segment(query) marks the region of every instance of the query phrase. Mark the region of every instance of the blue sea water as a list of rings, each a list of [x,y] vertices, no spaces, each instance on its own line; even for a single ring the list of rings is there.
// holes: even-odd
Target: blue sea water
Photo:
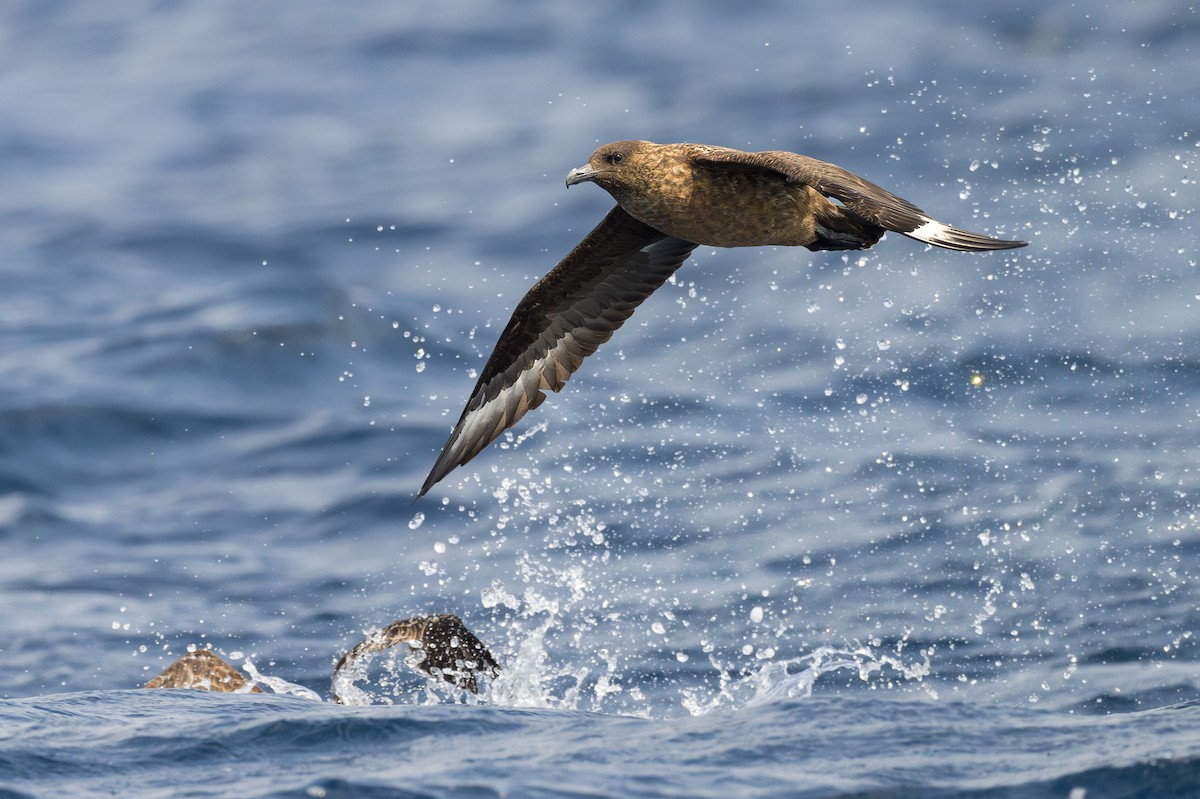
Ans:
[[[0,232],[4,280],[0,342],[0,796],[1159,797],[1200,795],[1200,565],[1200,282],[1196,233],[1200,15],[1189,3],[885,4],[706,3],[355,3],[19,0],[0,7]],[[954,225],[1032,242],[1026,250],[978,255],[933,251],[894,234],[866,253],[702,248],[556,396],[415,505],[413,498],[515,303],[611,206],[601,189],[562,184],[597,144],[622,137],[798,151],[854,169]],[[342,706],[286,693],[299,685],[328,699],[332,664],[369,629],[421,612],[456,612],[494,651],[505,669],[477,698],[429,683],[393,657],[360,685],[372,705]],[[137,689],[196,645],[257,670],[284,693],[259,696]]]

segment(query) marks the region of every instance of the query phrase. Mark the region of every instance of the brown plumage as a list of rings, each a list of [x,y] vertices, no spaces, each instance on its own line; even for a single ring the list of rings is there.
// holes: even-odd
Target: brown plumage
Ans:
[[[245,692],[262,693],[261,689],[254,685],[234,667],[209,650],[196,650],[180,658],[169,666],[158,676],[147,683],[144,688],[148,689],[169,688],[179,688],[220,692]]]
[[[942,224],[909,202],[836,165],[785,151],[748,152],[708,145],[620,141],[597,148],[586,165],[568,173],[567,186],[593,181],[615,197],[619,205],[520,301],[483,370],[461,416],[418,495],[423,495],[455,467],[464,464],[545,399],[545,389],[559,391],[585,358],[611,337],[633,311],[685,261],[695,246],[802,246],[812,250],[869,249],[889,230],[938,247],[962,251],[1004,250],[1025,246],[1027,242],[997,239]]]
[[[376,652],[404,643],[423,652],[423,657],[417,665],[418,669],[433,676],[438,676],[457,687],[478,693],[477,675],[498,676],[499,666],[490,651],[465,625],[459,617],[450,613],[397,620],[369,638],[359,643],[341,657],[335,669],[333,685],[335,702],[343,703],[343,699],[338,693],[338,675],[351,668],[364,655]]]
[[[338,704],[344,701],[338,694],[339,676],[365,655],[405,643],[423,653],[417,667],[420,671],[474,693],[478,691],[478,674],[494,678],[499,674],[499,665],[489,650],[465,625],[459,617],[449,613],[397,620],[343,655],[336,666],[333,683],[333,697]],[[144,685],[146,689],[178,688],[219,692],[240,692],[263,693],[261,689],[234,667],[209,650],[199,650],[188,653],[172,663],[159,675]]]

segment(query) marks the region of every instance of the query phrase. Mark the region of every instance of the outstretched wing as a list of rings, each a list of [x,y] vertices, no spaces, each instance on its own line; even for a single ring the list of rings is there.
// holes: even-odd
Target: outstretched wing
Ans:
[[[695,159],[697,163],[713,168],[768,171],[777,173],[789,181],[805,184],[838,201],[850,212],[873,224],[935,246],[960,251],[980,251],[1010,249],[1026,246],[1027,242],[1014,240],[1002,240],[952,227],[935,220],[918,207],[873,183],[834,164],[786,151],[745,152],[721,147],[705,147]]]
[[[416,667],[427,674],[441,678],[462,689],[478,693],[477,675],[482,674],[492,678],[498,676],[500,668],[492,653],[456,615],[442,614],[402,619],[398,620],[355,646],[341,657],[335,669],[333,684],[334,701],[344,705],[347,699],[338,692],[345,679],[354,680],[352,670],[363,656],[405,643],[424,654]]]
[[[636,308],[684,262],[697,245],[668,236],[630,216],[617,206],[556,267],[531,288],[518,305],[489,358],[459,420],[417,496],[421,496],[456,467],[465,464],[526,413],[544,402],[546,388],[558,392],[581,364],[627,320]]]

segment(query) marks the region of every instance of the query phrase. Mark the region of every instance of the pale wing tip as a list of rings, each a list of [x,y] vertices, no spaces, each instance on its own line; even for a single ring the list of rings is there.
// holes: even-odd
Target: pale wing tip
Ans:
[[[546,371],[554,361],[544,356],[523,367],[510,379],[506,370],[472,396],[463,415],[444,446],[418,495],[417,500],[454,469],[467,464],[506,430],[510,429],[529,411],[537,408],[545,399],[544,387],[558,392],[570,374],[570,370],[555,384],[548,382]],[[492,388],[498,379],[508,383],[497,390]],[[482,399],[493,391],[493,395],[488,399]]]
[[[472,397],[464,414],[450,435],[414,501],[422,496],[455,469],[468,463],[505,430],[513,426],[524,414],[525,410],[513,413],[507,402],[512,392],[522,386],[519,379],[516,384],[505,388],[495,397],[473,408],[478,395]],[[523,373],[521,377],[539,374],[534,368]],[[536,407],[537,403],[531,403],[527,407]]]
[[[503,391],[502,395],[475,407],[479,394],[472,395],[462,416],[449,436],[414,501],[418,500],[452,471],[473,459],[482,449],[515,421],[502,416],[503,424],[498,429],[495,411],[503,396]],[[494,431],[490,438],[485,438],[488,430]]]
[[[413,500],[414,503],[421,499],[431,488],[445,476],[444,474],[438,474],[438,467],[435,465],[434,469],[430,472]]]
[[[1027,246],[1028,242],[1017,240],[1004,240],[952,227],[932,219],[925,218],[923,224],[903,234],[909,237],[935,246],[958,251],[985,251],[1013,249]]]
[[[455,445],[459,437],[459,430],[456,429],[449,439],[413,501],[415,503],[422,497],[435,485],[461,464],[456,456]]]

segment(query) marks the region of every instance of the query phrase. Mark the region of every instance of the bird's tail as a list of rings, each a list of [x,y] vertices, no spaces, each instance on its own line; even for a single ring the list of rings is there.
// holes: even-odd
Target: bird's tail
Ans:
[[[1027,242],[1016,240],[1004,240],[946,225],[923,214],[913,221],[901,220],[894,227],[884,228],[866,220],[842,206],[830,203],[828,207],[818,212],[815,217],[817,238],[807,249],[814,250],[843,250],[868,248],[876,244],[889,228],[908,237],[941,248],[960,251],[987,251],[1012,249],[1026,246]],[[903,229],[911,225],[911,229]]]

